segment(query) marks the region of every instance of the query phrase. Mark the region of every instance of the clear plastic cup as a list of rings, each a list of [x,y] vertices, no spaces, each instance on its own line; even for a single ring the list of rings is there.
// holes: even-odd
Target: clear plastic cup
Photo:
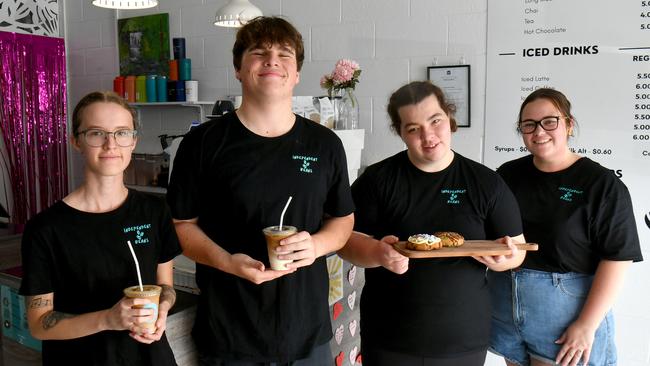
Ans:
[[[139,286],[132,286],[124,289],[125,296],[129,298],[144,298],[148,299],[152,302],[150,303],[139,305],[135,305],[131,308],[138,309],[153,309],[154,314],[152,322],[139,322],[137,326],[148,329],[152,334],[156,329],[155,323],[158,316],[158,312],[159,300],[162,289],[160,286],[154,285],[143,285],[143,291],[141,291]]]
[[[265,236],[267,245],[267,249],[270,263],[273,270],[286,270],[286,264],[294,262],[291,260],[282,260],[278,259],[275,250],[280,245],[279,242],[283,239],[297,233],[297,227],[284,225],[280,228],[279,226],[272,226],[262,229]]]

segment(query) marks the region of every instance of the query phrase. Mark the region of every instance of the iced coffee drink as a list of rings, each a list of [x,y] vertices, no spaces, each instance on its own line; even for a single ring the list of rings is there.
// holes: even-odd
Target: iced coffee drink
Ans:
[[[264,229],[263,230],[266,240],[269,259],[272,270],[286,270],[286,264],[293,262],[293,260],[282,260],[278,259],[275,250],[280,245],[279,242],[283,239],[292,235],[296,234],[297,230],[296,227],[283,225],[282,227],[276,226],[271,226]]]
[[[144,308],[149,309],[153,309],[153,321],[138,323],[138,327],[146,328],[151,333],[155,332],[156,328],[155,324],[158,316],[158,310],[159,300],[162,288],[156,285],[143,285],[143,291],[140,290],[140,286],[132,286],[124,289],[125,296],[129,298],[144,298],[148,299],[152,302],[150,303],[139,305],[135,305],[131,308],[140,309]]]

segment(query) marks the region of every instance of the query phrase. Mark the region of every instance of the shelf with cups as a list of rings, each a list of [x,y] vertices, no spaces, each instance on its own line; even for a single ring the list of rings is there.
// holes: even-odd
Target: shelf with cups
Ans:
[[[174,102],[143,102],[129,103],[130,105],[135,107],[137,111],[138,115],[138,120],[141,120],[140,116],[140,112],[139,108],[144,107],[173,107],[177,106],[182,107],[187,107],[194,108],[198,109],[200,117],[200,121],[203,122],[206,120],[207,114],[205,113],[204,106],[211,106],[216,103],[213,101],[199,101],[195,102],[179,101]]]

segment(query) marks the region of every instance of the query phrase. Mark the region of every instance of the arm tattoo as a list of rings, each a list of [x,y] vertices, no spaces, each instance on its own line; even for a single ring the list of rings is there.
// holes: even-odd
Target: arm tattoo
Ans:
[[[164,301],[168,301],[170,304],[170,309],[175,304],[176,298],[176,293],[173,287],[168,285],[161,285],[162,289],[161,296],[161,302]]]
[[[48,330],[52,328],[61,320],[67,318],[71,318],[75,316],[73,315],[55,311],[53,311],[45,315],[43,319],[42,324],[44,330]]]
[[[36,309],[44,307],[49,307],[53,306],[52,301],[53,300],[49,299],[38,296],[39,297],[29,297],[28,300],[28,305],[29,309]]]

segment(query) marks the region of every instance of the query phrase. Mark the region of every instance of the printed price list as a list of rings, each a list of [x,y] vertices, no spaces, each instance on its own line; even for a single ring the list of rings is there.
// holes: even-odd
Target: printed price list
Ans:
[[[609,156],[615,154],[615,149],[611,147],[593,147],[577,146],[573,146],[569,148],[573,152],[581,155],[604,156]],[[528,150],[525,146],[521,145],[517,147],[496,146],[494,150],[501,153],[528,153]]]
[[[634,89],[635,89],[634,98],[634,119],[632,139],[636,141],[650,141],[650,72],[641,72],[636,73]],[[643,65],[648,65],[644,63],[640,63]]]
[[[645,31],[650,31],[650,1],[648,0],[642,0],[644,1],[640,1],[640,25],[639,29]]]
[[[635,65],[634,69],[633,88],[633,115],[632,138],[633,142],[638,143],[643,147],[650,146],[650,71],[650,53],[646,44],[639,47],[638,51],[644,51],[632,56],[632,60]],[[650,36],[650,0],[641,0],[639,3],[639,28],[642,34]],[[646,148],[641,154],[645,157],[650,156],[650,152]],[[646,36],[641,39],[647,39]]]

